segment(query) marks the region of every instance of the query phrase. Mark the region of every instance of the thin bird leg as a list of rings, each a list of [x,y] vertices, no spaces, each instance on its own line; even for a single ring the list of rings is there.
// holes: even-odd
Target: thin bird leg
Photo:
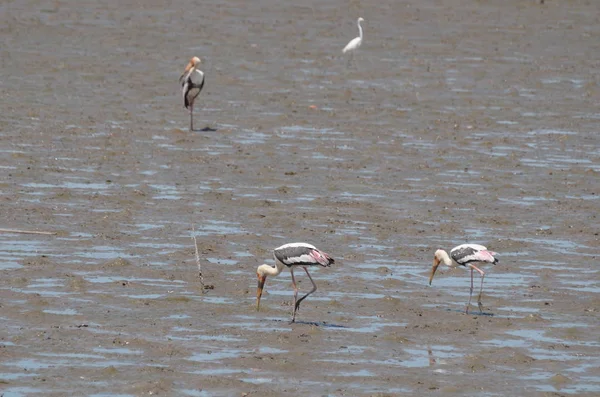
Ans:
[[[193,102],[190,106],[190,131],[194,131],[193,124]]]
[[[352,60],[354,64],[354,68],[357,70],[359,70],[357,59],[358,54],[358,50],[354,50],[352,54]]]
[[[353,62],[355,65],[355,55],[356,49],[354,49],[349,51],[349,56],[347,56],[347,63],[346,67],[349,68],[353,66]]]
[[[473,287],[473,271],[475,270],[480,273],[481,277],[481,281],[480,290],[478,297],[478,307],[480,312],[483,312],[483,306],[481,302],[481,298],[484,278],[485,274],[482,270],[475,266],[471,264],[467,265],[470,267],[471,271],[471,279],[470,296],[469,301],[467,305],[466,312],[468,315],[468,311],[472,297]]]
[[[469,265],[471,269],[471,280],[470,291],[470,295],[468,303],[466,307],[466,309],[465,313],[468,314],[469,309],[472,297],[473,287],[473,267],[470,265]]]
[[[301,301],[308,297],[310,294],[314,293],[317,289],[317,287],[311,276],[308,271],[306,267],[303,267],[311,282],[313,286],[312,290],[310,291],[295,303],[295,310],[298,310],[300,305]]]
[[[295,280],[293,269],[293,267],[290,267],[290,270],[292,278],[292,282],[294,290],[294,305],[293,314],[292,318],[291,323],[294,323],[295,322],[295,318],[297,305],[297,301],[298,289]]]
[[[485,273],[485,272],[473,265],[471,265],[473,270],[474,269],[476,270],[480,273],[481,277],[481,281],[480,290],[478,298],[478,305],[480,312],[483,312],[483,306],[481,302],[481,299],[483,284]]]

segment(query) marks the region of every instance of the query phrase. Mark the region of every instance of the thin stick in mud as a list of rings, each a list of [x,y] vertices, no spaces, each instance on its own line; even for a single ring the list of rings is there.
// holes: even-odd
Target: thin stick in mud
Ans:
[[[195,234],[195,229],[196,228],[192,227],[192,238],[194,242],[196,263],[198,268],[198,274],[200,282],[202,289],[202,293],[205,293],[205,289],[206,289],[202,272],[202,268],[199,253],[197,241]]]

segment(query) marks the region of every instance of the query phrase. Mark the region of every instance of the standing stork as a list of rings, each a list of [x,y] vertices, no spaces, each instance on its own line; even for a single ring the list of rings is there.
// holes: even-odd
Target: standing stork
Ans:
[[[256,308],[259,312],[260,305],[260,301],[267,276],[276,276],[280,274],[286,265],[290,269],[294,291],[294,308],[291,323],[295,322],[296,313],[302,301],[317,290],[317,287],[308,271],[307,267],[312,266],[319,266],[328,267],[334,263],[334,259],[328,254],[318,249],[314,246],[310,244],[300,242],[286,244],[274,249],[273,254],[275,261],[275,267],[265,264],[258,267],[257,272],[258,282]],[[305,295],[297,300],[298,290],[294,275],[294,267],[302,267],[308,276],[312,284],[313,288]]]
[[[478,268],[475,264],[492,263],[494,265],[500,261],[496,258],[497,253],[490,251],[484,246],[476,244],[463,244],[453,248],[450,252],[450,256],[443,249],[438,249],[435,253],[432,270],[429,283],[431,285],[435,273],[440,263],[453,268],[460,266],[469,267],[471,272],[471,278],[470,295],[468,303],[466,307],[466,314],[468,314],[473,292],[473,271],[475,270],[481,274],[481,285],[478,300],[478,306],[481,313],[482,309],[481,297],[485,272]]]
[[[179,81],[182,87],[182,91],[184,102],[184,107],[190,111],[190,131],[194,131],[193,124],[193,109],[195,100],[201,91],[204,85],[204,73],[198,68],[201,62],[201,60],[197,57],[192,57],[179,79]]]

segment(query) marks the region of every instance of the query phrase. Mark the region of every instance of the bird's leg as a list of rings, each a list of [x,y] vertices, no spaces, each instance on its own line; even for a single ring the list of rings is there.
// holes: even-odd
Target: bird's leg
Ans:
[[[478,297],[478,305],[480,312],[483,312],[483,306],[481,302],[481,299],[483,284],[485,273],[485,272],[478,268],[473,265],[470,266],[472,266],[472,270],[474,269],[478,271],[479,272],[481,276],[481,280],[480,291]]]
[[[308,271],[306,267],[303,267],[311,282],[313,286],[313,288],[308,293],[298,300],[295,304],[295,310],[298,310],[300,305],[301,301],[308,297],[310,294],[314,293],[317,289],[317,287],[311,276]]]
[[[193,124],[193,102],[190,106],[190,131],[194,131]]]
[[[468,303],[466,307],[466,309],[465,313],[468,314],[469,309],[472,298],[473,286],[473,269],[471,266],[471,280],[470,291],[470,295]]]
[[[294,304],[293,314],[292,318],[291,323],[294,323],[295,322],[295,318],[297,305],[297,301],[298,289],[295,280],[293,269],[293,267],[290,267],[291,276],[292,278],[292,282],[294,290]]]
[[[357,58],[359,56],[357,55],[358,51],[354,51],[352,55],[352,57],[355,69],[358,71],[359,70]]]

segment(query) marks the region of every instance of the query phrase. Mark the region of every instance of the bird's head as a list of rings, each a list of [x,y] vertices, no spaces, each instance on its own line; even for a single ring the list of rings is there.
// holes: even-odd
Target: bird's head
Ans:
[[[200,58],[196,57],[192,57],[188,63],[184,71],[180,77],[179,80],[181,84],[183,82],[182,81],[188,74],[193,68],[197,68],[200,64],[201,62]]]
[[[358,18],[358,22],[363,22],[364,20],[364,18],[360,17]]]
[[[267,278],[267,275],[261,272],[259,266],[259,270],[257,270],[257,278],[258,280],[257,291],[256,310],[259,311],[260,305],[260,301],[265,283]]]
[[[196,57],[192,57],[188,63],[185,69],[184,74],[188,73],[191,69],[196,68],[200,65],[201,61],[200,58]]]
[[[443,250],[439,249],[435,252],[432,269],[429,281],[429,285],[431,285],[435,273],[441,261],[442,254]]]
[[[200,65],[201,63],[201,59],[197,57],[193,57],[192,59],[191,57],[190,64],[194,67],[196,67]]]

